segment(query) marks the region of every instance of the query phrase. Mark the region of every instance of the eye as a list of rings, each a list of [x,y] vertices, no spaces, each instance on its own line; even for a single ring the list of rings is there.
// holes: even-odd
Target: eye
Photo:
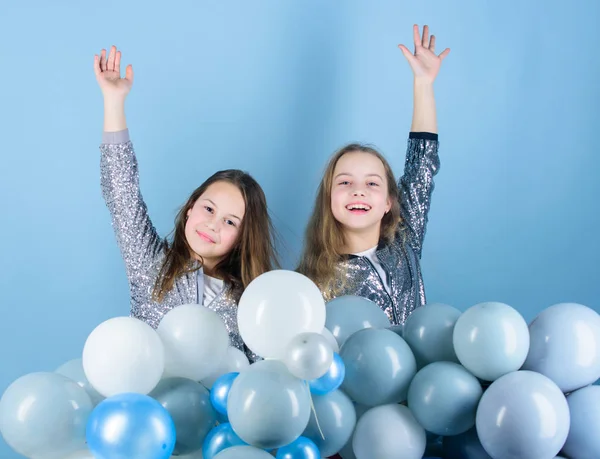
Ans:
[[[215,211],[211,208],[213,207],[208,206],[204,206],[204,208],[207,212],[212,213]]]
[[[227,225],[231,225],[231,226],[235,227],[237,226],[235,222],[231,220],[227,219],[226,218],[225,222]]]
[[[339,185],[346,185],[350,183],[350,182],[346,180],[344,181],[339,182]]]
[[[370,181],[372,182],[368,182],[368,185],[371,186],[378,186],[380,185],[376,182]]]

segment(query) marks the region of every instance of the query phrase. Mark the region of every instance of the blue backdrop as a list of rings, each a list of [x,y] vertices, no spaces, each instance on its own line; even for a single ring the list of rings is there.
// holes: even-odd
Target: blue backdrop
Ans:
[[[596,235],[600,222],[598,169],[600,162],[595,135],[600,117],[600,66],[594,44],[600,43],[600,3],[593,1],[426,1],[333,2],[229,1],[116,2],[7,1],[0,15],[0,107],[1,150],[0,183],[3,253],[0,259],[0,394],[14,380],[27,372],[52,370],[65,361],[80,356],[86,336],[103,320],[129,312],[127,283],[99,186],[99,145],[102,128],[102,99],[92,71],[93,54],[116,43],[123,51],[123,64],[132,63],[137,77],[127,105],[129,125],[139,159],[142,189],[156,226],[164,235],[171,229],[176,211],[195,187],[216,170],[231,167],[247,169],[262,183],[283,242],[284,267],[293,268],[299,253],[303,232],[326,160],[335,149],[352,140],[377,144],[401,174],[412,111],[412,74],[396,44],[411,45],[411,25],[428,23],[438,38],[438,49],[452,48],[436,83],[442,166],[438,176],[422,261],[429,300],[448,303],[462,309],[483,301],[501,301],[518,308],[529,322],[545,306],[569,300],[600,309],[600,245]],[[0,458],[17,458],[2,442]]]

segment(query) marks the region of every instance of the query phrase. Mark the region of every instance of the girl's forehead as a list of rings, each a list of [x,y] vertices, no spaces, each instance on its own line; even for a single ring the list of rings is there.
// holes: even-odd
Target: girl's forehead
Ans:
[[[334,175],[345,174],[355,175],[356,174],[377,174],[383,177],[385,176],[385,168],[382,161],[377,156],[364,152],[356,151],[344,154],[343,156],[339,158],[334,169]]]

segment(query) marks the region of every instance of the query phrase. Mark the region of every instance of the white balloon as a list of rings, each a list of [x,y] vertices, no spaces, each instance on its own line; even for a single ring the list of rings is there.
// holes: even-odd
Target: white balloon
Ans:
[[[84,450],[78,451],[74,453],[66,458],[64,459],[95,459],[95,457],[88,449]]]
[[[154,329],[143,321],[130,317],[116,317],[102,323],[94,329],[87,339],[84,347],[82,360],[85,375],[92,386],[100,393],[106,397],[125,392],[147,394],[158,384],[164,369],[164,350],[162,342]]]
[[[176,306],[164,316],[157,329],[158,334],[163,343],[165,350],[165,375],[170,377],[177,376],[199,381],[213,373],[217,368],[226,355],[229,344],[229,336],[224,323],[217,313],[203,306],[194,304]]]
[[[340,349],[338,343],[336,339],[329,329],[325,328],[324,327],[321,333],[328,341],[332,348],[334,352],[339,354]]]
[[[325,303],[318,287],[307,277],[294,271],[282,270],[274,270],[263,274],[253,280],[248,286],[241,297],[238,308],[238,323],[241,336],[248,347],[261,357],[282,359],[287,345],[294,336],[304,332],[310,332],[321,333],[325,324]]]
[[[227,348],[227,353],[222,363],[214,373],[201,380],[201,382],[206,388],[211,389],[215,381],[221,376],[227,373],[234,372],[239,372],[250,365],[247,356],[241,351],[235,347],[231,346]]]

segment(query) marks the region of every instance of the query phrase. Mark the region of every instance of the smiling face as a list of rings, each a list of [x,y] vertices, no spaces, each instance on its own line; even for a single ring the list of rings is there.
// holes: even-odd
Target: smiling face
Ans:
[[[367,237],[378,239],[383,216],[389,211],[391,206],[388,194],[388,185],[386,177],[386,171],[381,160],[372,154],[358,151],[351,151],[340,157],[334,169],[331,191],[331,210],[336,220],[343,225],[343,229],[347,233],[363,234]]]
[[[187,212],[187,220],[185,226],[185,236],[189,246],[196,255],[202,257],[205,271],[209,271],[232,250],[238,238],[245,211],[245,202],[242,194],[238,187],[226,181],[219,181],[211,184]]]

